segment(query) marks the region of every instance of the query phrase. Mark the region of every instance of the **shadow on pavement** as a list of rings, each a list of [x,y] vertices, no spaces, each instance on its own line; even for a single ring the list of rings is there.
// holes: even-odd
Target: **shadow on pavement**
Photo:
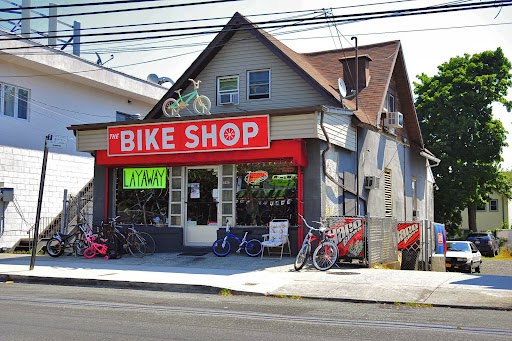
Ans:
[[[451,284],[471,285],[476,286],[481,286],[486,287],[491,289],[512,290],[512,282],[511,277],[507,276],[484,275],[486,276],[481,276],[474,278],[469,279],[455,282],[451,282]]]

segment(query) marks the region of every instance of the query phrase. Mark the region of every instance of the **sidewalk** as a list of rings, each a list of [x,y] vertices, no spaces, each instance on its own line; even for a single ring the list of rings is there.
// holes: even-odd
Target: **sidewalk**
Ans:
[[[221,289],[230,289],[234,294],[283,295],[307,298],[362,302],[431,304],[437,306],[512,310],[512,277],[487,275],[371,269],[348,265],[322,272],[317,270],[311,265],[299,272],[293,270],[293,258],[273,259],[262,259],[233,254],[223,258],[216,257],[211,253],[201,256],[183,256],[176,254],[157,254],[139,259],[125,254],[123,258],[106,261],[102,258],[86,259],[82,257],[64,256],[53,258],[46,256],[37,256],[34,270],[29,271],[30,255],[18,255],[1,253],[0,258],[0,280],[48,282],[58,284],[93,285],[158,290],[217,293]]]

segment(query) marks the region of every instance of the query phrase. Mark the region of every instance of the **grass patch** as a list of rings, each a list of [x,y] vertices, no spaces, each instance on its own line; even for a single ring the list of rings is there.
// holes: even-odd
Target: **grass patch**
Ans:
[[[507,260],[512,260],[512,250],[507,248],[502,248],[501,247],[500,252],[496,257],[495,255],[494,259]]]
[[[222,296],[232,296],[232,291],[230,289],[226,289],[224,288],[220,290],[218,294]]]

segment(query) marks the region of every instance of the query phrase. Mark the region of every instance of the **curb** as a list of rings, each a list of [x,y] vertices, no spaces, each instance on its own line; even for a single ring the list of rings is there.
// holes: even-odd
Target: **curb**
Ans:
[[[161,283],[123,281],[115,281],[91,279],[65,278],[14,275],[4,274],[0,274],[0,282],[4,282],[11,281],[20,283],[57,285],[113,288],[139,290],[164,291],[178,293],[203,294],[208,294],[219,295],[223,288],[206,285],[191,285],[183,284]],[[344,298],[327,298],[308,296],[285,295],[266,293],[259,293],[228,289],[231,295],[242,296],[254,296],[280,298],[295,299],[299,296],[299,299],[365,304],[379,304],[397,306],[411,306],[418,305],[419,308],[430,308],[435,307],[450,308],[470,310],[487,310],[512,311],[512,306],[508,307],[481,307],[447,304],[439,304],[412,302],[399,302],[379,300],[367,300]]]

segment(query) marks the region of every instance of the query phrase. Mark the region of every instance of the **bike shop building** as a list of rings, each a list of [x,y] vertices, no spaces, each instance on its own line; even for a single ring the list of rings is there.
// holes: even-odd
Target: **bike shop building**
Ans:
[[[109,217],[120,216],[121,221],[140,225],[155,236],[158,252],[182,251],[186,248],[210,247],[227,219],[238,228],[265,229],[273,218],[289,220],[292,249],[296,250],[304,232],[298,228],[297,213],[301,213],[309,220],[318,220],[320,216],[351,217],[391,217],[400,221],[433,220],[433,179],[429,163],[439,161],[424,148],[400,41],[393,41],[347,49],[306,53],[296,53],[237,13],[143,120],[70,126],[77,136],[77,149],[95,155],[94,194],[94,216],[96,224]],[[197,115],[194,105],[199,95],[207,97],[211,102],[210,115]],[[164,113],[164,106],[169,104],[169,98],[175,98],[180,113]],[[196,90],[189,79],[202,80]]]

